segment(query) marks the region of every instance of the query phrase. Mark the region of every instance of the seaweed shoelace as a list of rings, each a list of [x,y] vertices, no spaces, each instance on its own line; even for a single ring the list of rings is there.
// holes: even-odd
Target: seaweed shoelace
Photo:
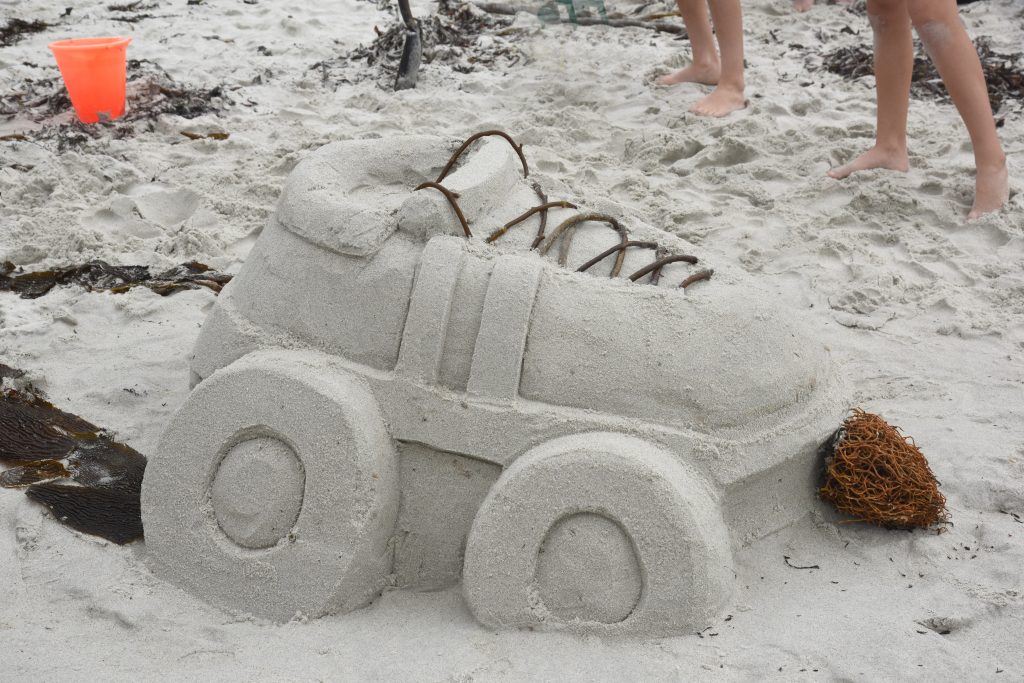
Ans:
[[[606,214],[589,212],[576,214],[562,221],[550,234],[546,233],[549,209],[579,209],[577,205],[564,200],[551,201],[540,186],[535,181],[532,185],[540,203],[491,232],[485,241],[490,245],[507,233],[510,229],[539,214],[538,230],[530,248],[545,256],[559,240],[558,264],[562,266],[566,265],[576,229],[587,222],[605,223],[620,236],[620,243],[587,260],[576,272],[584,272],[614,254],[615,261],[610,273],[611,278],[620,277],[627,249],[646,249],[654,251],[654,261],[626,276],[632,281],[639,281],[647,275],[649,284],[658,285],[664,267],[669,264],[683,262],[695,265],[700,261],[693,255],[671,253],[656,242],[631,240],[627,230],[617,218]],[[485,137],[500,137],[509,143],[521,161],[524,179],[529,177],[529,167],[521,144],[516,143],[510,135],[501,130],[487,130],[475,134],[466,139],[452,155],[436,180],[422,183],[413,190],[435,189],[445,197],[462,227],[466,238],[474,237],[468,222],[458,202],[459,194],[442,184],[460,158],[473,143]],[[684,289],[697,282],[709,279],[713,274],[713,269],[703,269],[686,277],[678,286]]]

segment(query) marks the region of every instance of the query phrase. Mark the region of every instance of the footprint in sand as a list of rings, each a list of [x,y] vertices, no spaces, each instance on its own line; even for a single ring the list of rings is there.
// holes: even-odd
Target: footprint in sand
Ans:
[[[958,225],[946,231],[946,235],[950,242],[963,251],[972,254],[988,254],[1007,245],[1012,239],[1006,231],[989,219],[984,218],[968,225]]]
[[[878,290],[870,286],[861,290],[851,290],[829,299],[829,305],[833,310],[862,315],[870,315],[886,302],[887,298]]]
[[[139,187],[131,188],[127,193],[133,200],[140,214],[143,218],[164,228],[169,228],[181,223],[191,216],[199,206],[200,196],[188,189],[174,188],[158,184],[150,184]]]
[[[677,145],[673,145],[667,148],[664,154],[660,157],[659,162],[664,165],[669,166],[680,160],[692,158],[700,152],[705,149],[705,145],[694,139],[688,139]]]
[[[696,163],[695,167],[729,167],[747,163],[759,157],[760,153],[755,149],[739,141],[726,139],[721,145],[713,148]]]
[[[142,220],[135,210],[135,204],[123,197],[116,197],[111,200],[109,205],[96,211],[82,219],[84,225],[104,233],[146,239],[160,236],[163,232],[159,227]]]
[[[966,628],[971,625],[971,619],[966,617],[958,617],[956,616],[944,617],[935,616],[916,622],[919,625],[940,635],[949,635]]]
[[[195,214],[200,205],[201,196],[189,190],[156,183],[128,186],[110,197],[109,203],[85,218],[83,222],[88,226],[103,232],[146,239],[163,236],[167,230],[179,226]]]

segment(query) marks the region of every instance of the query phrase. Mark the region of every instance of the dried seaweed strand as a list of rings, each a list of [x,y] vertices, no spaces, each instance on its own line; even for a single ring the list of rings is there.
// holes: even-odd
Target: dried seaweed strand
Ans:
[[[540,222],[537,233],[531,245],[530,250],[535,250],[545,237],[545,231],[547,226],[548,214],[548,209],[541,211]],[[538,182],[534,180],[531,185],[542,204],[547,203],[548,197]]]
[[[591,221],[608,223],[620,236],[622,245],[628,241],[628,235],[624,227],[613,217],[605,214],[595,213],[583,213],[571,217],[562,222],[546,239],[540,249],[540,254],[545,255],[564,233],[560,247],[558,261],[559,265],[566,266],[568,255],[575,232],[575,228],[582,223]],[[625,255],[624,249],[618,253],[614,268],[620,269]]]
[[[659,245],[655,242],[639,241],[632,241],[632,240],[611,247],[588,261],[578,268],[576,272],[584,272],[604,259],[613,253],[621,251],[631,247],[638,248],[659,249]],[[613,268],[610,277],[616,277],[619,273]]]
[[[697,257],[689,255],[670,255],[659,259],[638,270],[629,276],[630,281],[635,281],[652,272],[672,263],[681,262],[686,262],[695,265],[698,261]]]
[[[465,237],[469,238],[473,236],[469,227],[468,222],[457,202],[458,194],[450,190],[437,182],[427,181],[416,187],[414,191],[418,191],[427,188],[432,188],[441,192],[452,207],[464,230]]]
[[[479,139],[489,136],[499,136],[505,139],[511,145],[518,155],[523,167],[524,178],[529,176],[529,172],[528,165],[522,150],[522,145],[516,143],[508,134],[503,131],[497,130],[490,130],[477,133],[468,138],[453,154],[443,169],[435,182],[440,183],[450,172],[460,157],[472,143]]]
[[[691,275],[686,278],[680,283],[679,288],[684,289],[697,282],[704,280],[710,279],[714,272],[714,269],[705,269]]]
[[[578,208],[576,205],[564,200],[552,202],[546,202],[530,209],[519,216],[513,219],[500,228],[491,233],[485,240],[488,243],[492,243],[503,235],[511,228],[525,220],[536,213],[542,212],[546,213],[547,210],[553,208],[574,209]]]
[[[663,266],[658,266],[651,272],[649,282],[653,286],[658,286],[663,270]],[[655,253],[655,260],[658,261],[668,254],[668,250],[659,245],[659,246]]]

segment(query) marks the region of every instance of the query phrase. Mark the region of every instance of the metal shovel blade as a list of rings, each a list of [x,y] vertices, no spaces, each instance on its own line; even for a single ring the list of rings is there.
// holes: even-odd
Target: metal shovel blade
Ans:
[[[401,19],[405,23],[407,30],[403,51],[395,83],[395,91],[416,87],[418,72],[422,57],[422,41],[418,23],[413,16],[408,0],[398,0],[398,7]]]
[[[418,70],[420,66],[422,57],[422,45],[419,30],[409,30],[406,34],[404,47],[395,82],[395,90],[415,88],[417,82]]]

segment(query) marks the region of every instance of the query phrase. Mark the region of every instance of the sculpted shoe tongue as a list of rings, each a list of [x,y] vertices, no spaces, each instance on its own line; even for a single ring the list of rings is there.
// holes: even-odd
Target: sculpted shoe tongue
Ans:
[[[441,180],[441,185],[455,195],[458,205],[469,223],[471,230],[475,237],[483,238],[510,219],[539,203],[535,193],[523,176],[523,171],[518,157],[508,142],[500,138],[493,137],[482,140],[462,156],[463,164]],[[418,239],[426,240],[437,234],[464,235],[464,229],[451,205],[442,192],[435,188],[426,187],[407,196],[402,205],[398,220],[400,230]]]
[[[288,230],[322,247],[351,256],[366,256],[376,252],[385,241],[398,230],[398,212],[412,188],[427,180],[433,180],[455,145],[453,141],[433,136],[404,136],[385,139],[355,140],[332,143],[317,150],[300,162],[289,176],[282,193],[276,218]]]

